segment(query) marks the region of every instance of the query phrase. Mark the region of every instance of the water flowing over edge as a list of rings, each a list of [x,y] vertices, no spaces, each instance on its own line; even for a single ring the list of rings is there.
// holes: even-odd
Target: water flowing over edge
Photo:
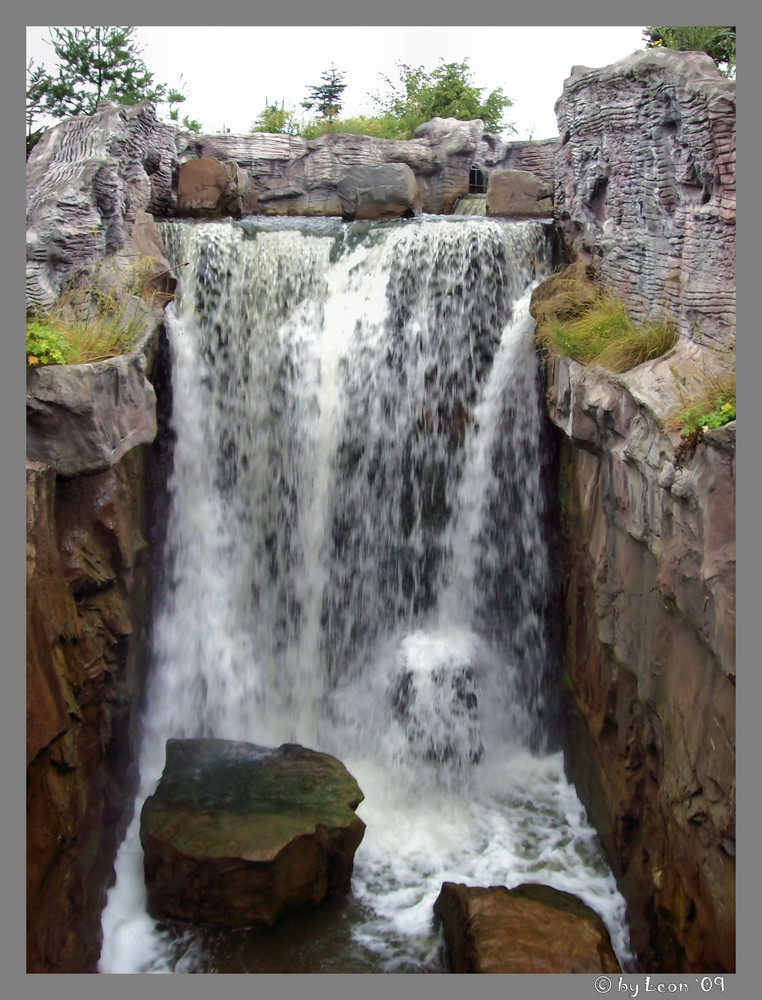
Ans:
[[[271,745],[296,741],[340,756],[367,795],[359,811],[368,828],[356,857],[352,892],[364,911],[353,932],[354,947],[381,972],[436,969],[440,941],[432,925],[431,906],[444,879],[486,885],[541,881],[575,892],[605,917],[620,959],[629,960],[623,904],[557,754],[544,754],[547,676],[553,660],[547,630],[550,573],[542,530],[539,436],[541,414],[528,304],[532,284],[549,264],[542,226],[465,220],[350,227],[296,225],[280,228],[248,223],[167,224],[163,231],[172,258],[189,262],[166,320],[172,354],[175,435],[164,587],[153,625],[153,662],[144,717],[136,813],[116,860],[117,881],[104,912],[101,971],[179,971],[217,967],[193,934],[183,947],[146,915],[138,811],[161,774],[166,738],[210,735]]]

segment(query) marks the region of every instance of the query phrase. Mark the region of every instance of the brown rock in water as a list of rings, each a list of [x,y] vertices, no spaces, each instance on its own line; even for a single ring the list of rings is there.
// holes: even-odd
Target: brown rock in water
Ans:
[[[620,968],[612,949],[608,932],[600,917],[574,895],[542,885],[522,885],[512,890],[499,886],[485,888],[445,882],[434,906],[434,912],[443,924],[449,970],[454,973],[485,973],[526,974],[618,972]]]
[[[149,912],[154,916],[226,926],[271,925],[285,912],[321,903],[331,890],[349,887],[355,851],[363,837],[365,825],[353,812],[364,797],[357,784],[338,759],[291,743],[272,749],[245,743],[215,739],[168,740],[164,772],[155,793],[145,801],[141,814],[140,835],[143,848]]]

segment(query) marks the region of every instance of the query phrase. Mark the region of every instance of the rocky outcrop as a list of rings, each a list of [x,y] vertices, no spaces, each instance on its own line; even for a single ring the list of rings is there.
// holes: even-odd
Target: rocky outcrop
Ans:
[[[414,139],[404,141],[345,134],[329,134],[313,140],[264,133],[209,135],[190,135],[159,121],[150,103],[123,108],[104,102],[94,116],[68,119],[47,131],[27,161],[27,306],[49,308],[70,280],[108,255],[156,254],[156,242],[144,233],[146,212],[155,217],[237,217],[248,214],[326,216],[362,219],[401,217],[418,213],[449,214],[457,198],[469,192],[469,172],[475,164],[486,177],[494,166],[531,171],[545,184],[550,180],[556,142],[507,144],[484,131],[483,122],[437,118],[419,127]],[[158,275],[170,267],[158,253],[155,271]]]
[[[613,973],[621,970],[612,948],[608,932],[601,918],[577,897],[545,885],[526,884],[510,890],[503,886],[480,888],[445,882],[434,905],[434,911],[443,927],[449,971],[454,973],[540,974],[559,973]]]
[[[180,216],[195,218],[216,218],[230,216],[237,218],[257,212],[257,196],[255,188],[244,171],[239,169],[235,162],[222,163],[210,156],[183,162],[178,169],[176,214]]]
[[[67,479],[57,476],[53,468],[38,462],[27,463],[27,972],[93,972],[100,949],[100,914],[131,791],[130,773],[132,716],[139,688],[140,634],[133,623],[142,620],[146,601],[147,556],[142,528],[142,454],[135,448],[113,467],[96,475]]]
[[[549,218],[553,215],[552,185],[542,182],[535,174],[525,171],[502,169],[496,169],[490,173],[487,186],[486,211],[487,216],[498,216],[518,219]]]
[[[562,512],[566,553],[566,641],[564,672],[569,720],[567,766],[600,836],[628,903],[633,945],[647,969],[666,972],[730,971],[734,968],[735,790],[734,580],[735,560],[735,423],[707,433],[693,456],[678,467],[674,457],[679,435],[664,432],[661,420],[680,403],[671,369],[702,371],[712,360],[696,345],[682,340],[672,354],[617,377],[564,358],[551,363],[549,398],[550,415],[568,439],[563,451]]]
[[[378,220],[413,216],[421,212],[421,203],[416,180],[412,170],[405,164],[388,164],[383,166],[361,167],[351,167],[339,180],[337,190],[343,218],[353,220]]]
[[[26,403],[27,409],[27,455],[32,460],[45,463],[62,476],[84,475],[102,472],[112,467],[135,446],[152,442],[156,434],[156,400],[153,387],[146,377],[146,358],[144,352],[150,345],[162,320],[162,313],[159,309],[153,316],[146,333],[132,353],[88,364],[27,367]]]
[[[575,254],[593,258],[602,280],[621,295],[637,318],[668,316],[676,320],[681,336],[727,348],[735,343],[735,84],[723,78],[708,55],[655,49],[635,53],[603,70],[574,67],[556,107],[562,144],[557,158],[555,208]]]
[[[226,926],[271,925],[286,912],[321,903],[332,890],[349,887],[355,851],[364,834],[364,824],[354,812],[364,795],[338,759],[292,744],[273,749],[218,739],[168,740],[164,772],[155,792],[143,805],[140,824],[149,910],[154,916]]]
[[[144,219],[143,213],[160,214],[173,198],[173,172],[177,165],[176,146],[179,132],[158,122],[152,105],[145,103],[128,108],[107,104],[95,115],[68,119],[46,131],[27,161],[27,225],[26,270],[27,306],[50,308],[68,282],[79,272],[86,271],[107,256],[127,252],[141,252],[130,245],[133,228]],[[168,268],[167,261],[157,261],[156,272]]]

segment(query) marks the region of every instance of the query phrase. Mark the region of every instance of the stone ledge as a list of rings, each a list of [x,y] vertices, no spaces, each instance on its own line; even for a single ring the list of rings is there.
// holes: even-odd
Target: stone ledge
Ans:
[[[27,368],[26,382],[27,430],[27,458],[51,466],[59,475],[72,476],[99,473],[111,468],[133,447],[154,441],[157,429],[155,392],[146,375],[146,356],[163,318],[163,313],[156,309],[151,315],[144,335],[131,353],[87,364]]]

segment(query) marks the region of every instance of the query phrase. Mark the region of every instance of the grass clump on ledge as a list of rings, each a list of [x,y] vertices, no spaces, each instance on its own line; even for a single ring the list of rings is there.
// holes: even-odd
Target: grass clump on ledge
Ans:
[[[27,365],[33,367],[57,364],[78,364],[108,359],[131,351],[145,328],[147,309],[152,304],[155,293],[150,288],[155,266],[152,257],[136,257],[126,267],[111,262],[92,273],[73,280],[50,309],[34,309],[27,312],[26,343]]]
[[[536,321],[536,339],[546,352],[555,356],[569,356],[584,364],[596,364],[615,374],[625,373],[645,362],[662,356],[674,347],[678,338],[673,326],[667,323],[636,325],[632,321],[623,302],[603,288],[592,283],[586,273],[573,265],[567,271],[549,278],[538,290],[532,303],[532,313]]]
[[[736,419],[736,377],[734,372],[722,375],[712,374],[706,376],[701,386],[688,397],[683,399],[683,409],[668,422],[668,430],[681,430],[681,439],[675,453],[675,463],[677,467],[692,456],[707,431],[721,427]],[[681,384],[677,374],[673,372],[677,382]]]

